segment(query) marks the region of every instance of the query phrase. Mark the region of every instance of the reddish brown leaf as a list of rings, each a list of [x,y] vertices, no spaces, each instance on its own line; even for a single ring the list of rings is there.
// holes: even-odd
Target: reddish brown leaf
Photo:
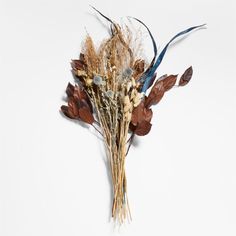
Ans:
[[[134,109],[132,113],[131,122],[131,123],[136,126],[136,125],[144,120],[148,122],[150,122],[152,118],[152,116],[153,114],[151,109],[145,107],[144,105],[144,101],[143,101],[135,108]]]
[[[153,116],[153,113],[151,109],[144,108],[146,109],[144,109],[145,117],[145,121],[150,122]]]
[[[84,70],[85,69],[85,65],[83,61],[79,60],[72,60],[71,65],[74,71],[75,69],[76,71],[79,70]]]
[[[163,85],[165,92],[171,89],[175,84],[177,79],[177,75],[172,75],[168,76],[162,80],[163,84]]]
[[[149,108],[153,105],[156,105],[162,98],[164,96],[165,90],[163,83],[163,80],[158,80],[154,85],[151,90],[148,96],[145,100],[145,107]]]
[[[73,95],[76,100],[80,100],[84,99],[87,100],[87,95],[85,91],[81,89],[81,87],[77,85],[75,85],[74,90],[74,91]]]
[[[64,114],[66,116],[71,119],[76,119],[76,118],[72,112],[69,108],[69,107],[63,105],[62,107],[61,105],[61,110]]]
[[[79,115],[80,119],[86,123],[91,124],[94,122],[94,118],[88,107],[83,107],[79,109]]]
[[[74,92],[74,86],[70,83],[69,82],[66,89],[66,93],[68,97],[72,97]]]
[[[74,90],[74,94],[73,94],[75,99],[78,101],[79,105],[79,107],[83,107],[84,106],[89,107],[89,108],[92,114],[93,112],[93,107],[91,102],[88,96],[85,91],[81,89],[81,87],[76,85]]]
[[[68,102],[68,106],[69,112],[71,112],[75,118],[79,118],[79,113],[78,104],[73,98],[69,98]]]
[[[131,123],[129,125],[129,130],[133,132],[135,131],[136,127],[136,126]]]
[[[193,73],[193,71],[192,66],[188,68],[181,77],[179,81],[179,86],[184,86],[191,80]]]
[[[134,108],[132,114],[131,121],[133,125],[137,125],[137,123],[144,119],[143,112],[143,102],[141,102],[138,106]]]
[[[140,124],[139,122],[138,124],[134,131],[135,134],[141,136],[147,135],[150,131],[152,126],[152,124],[147,121],[143,120]]]

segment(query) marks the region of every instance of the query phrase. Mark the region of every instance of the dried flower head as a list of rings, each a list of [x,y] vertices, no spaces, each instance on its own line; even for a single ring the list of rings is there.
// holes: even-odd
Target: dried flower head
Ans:
[[[102,85],[106,84],[105,83],[102,79],[101,77],[96,75],[96,76],[93,77],[93,83],[99,86]]]

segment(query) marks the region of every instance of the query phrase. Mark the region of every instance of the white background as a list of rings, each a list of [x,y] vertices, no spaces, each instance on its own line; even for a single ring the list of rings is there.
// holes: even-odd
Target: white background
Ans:
[[[1,110],[0,123],[0,236],[73,236],[118,235],[201,236],[236,236],[236,153],[235,149],[236,131],[236,98],[235,65],[236,61],[235,0],[202,0],[156,1],[152,0],[138,1],[87,1],[75,0],[53,1],[43,0],[39,1],[25,0],[20,1],[0,0],[0,106]],[[158,71],[159,75],[167,73],[182,73],[188,66],[193,65],[194,77],[188,86],[168,92],[159,105],[154,108],[153,126],[150,135],[137,139],[135,147],[131,148],[126,164],[130,202],[133,218],[132,222],[119,229],[113,229],[113,224],[109,222],[110,202],[110,188],[104,161],[103,146],[94,134],[93,128],[87,129],[62,117],[59,110],[67,83],[73,81],[70,69],[70,60],[78,56],[82,40],[86,35],[86,30],[99,41],[107,35],[106,29],[96,17],[89,4],[94,5],[105,14],[118,21],[124,16],[131,15],[143,20],[150,28],[157,41],[160,48],[177,32],[193,25],[207,23],[207,29],[197,31],[169,49],[165,58]],[[151,57],[151,43],[145,30],[143,28],[145,45],[147,49],[147,58]]]

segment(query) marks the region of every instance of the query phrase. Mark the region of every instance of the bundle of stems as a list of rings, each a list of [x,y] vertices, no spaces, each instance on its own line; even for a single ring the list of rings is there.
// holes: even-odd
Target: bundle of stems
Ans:
[[[184,86],[190,81],[193,72],[190,66],[177,81],[179,75],[164,75],[156,80],[156,70],[160,64],[165,54],[170,43],[178,37],[202,26],[196,26],[180,32],[172,38],[158,55],[155,41],[150,31],[146,25],[138,19],[133,18],[139,22],[147,29],[153,44],[154,56],[152,60],[149,64],[140,57],[140,45],[135,44],[135,40],[132,33],[127,26],[123,28],[109,19],[100,12],[96,10],[99,14],[111,23],[111,36],[102,42],[98,48],[95,47],[92,39],[88,34],[82,47],[82,51],[78,60],[72,60],[72,68],[77,80],[74,86],[69,83],[66,90],[68,98],[68,106],[61,106],[62,112],[68,117],[72,119],[79,119],[91,125],[102,135],[106,149],[107,157],[109,164],[113,187],[113,196],[112,217],[122,224],[127,219],[131,219],[131,216],[127,193],[127,182],[125,170],[125,164],[127,153],[135,135],[143,136],[149,133],[151,129],[151,120],[153,115],[151,107],[159,102],[167,91],[174,87]],[[151,88],[147,97],[146,91]]]
[[[85,43],[83,52],[84,58],[84,63],[87,68],[86,74],[91,76],[84,78],[86,91],[94,107],[97,116],[99,128],[101,129],[107,151],[107,155],[111,172],[113,187],[113,199],[112,216],[122,222],[127,218],[131,218],[127,194],[127,184],[125,172],[125,159],[127,152],[127,144],[129,128],[133,108],[138,106],[141,101],[141,95],[138,91],[134,77],[133,78],[134,57],[129,45],[130,39],[125,38],[120,28],[117,24],[114,29],[113,36],[108,40],[103,43],[96,53],[91,38],[88,36]]]

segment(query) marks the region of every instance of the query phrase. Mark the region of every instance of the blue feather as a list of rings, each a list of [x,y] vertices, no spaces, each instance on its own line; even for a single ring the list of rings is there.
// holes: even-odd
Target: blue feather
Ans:
[[[144,83],[141,92],[143,92],[145,93],[148,88],[152,78],[155,72],[161,63],[168,48],[171,43],[178,37],[190,32],[191,31],[197,28],[199,28],[205,26],[205,24],[202,25],[191,27],[183,31],[182,31],[174,36],[166,45],[161,52],[152,68],[149,70],[147,74],[144,73],[143,77],[140,78],[140,81],[144,81]]]

